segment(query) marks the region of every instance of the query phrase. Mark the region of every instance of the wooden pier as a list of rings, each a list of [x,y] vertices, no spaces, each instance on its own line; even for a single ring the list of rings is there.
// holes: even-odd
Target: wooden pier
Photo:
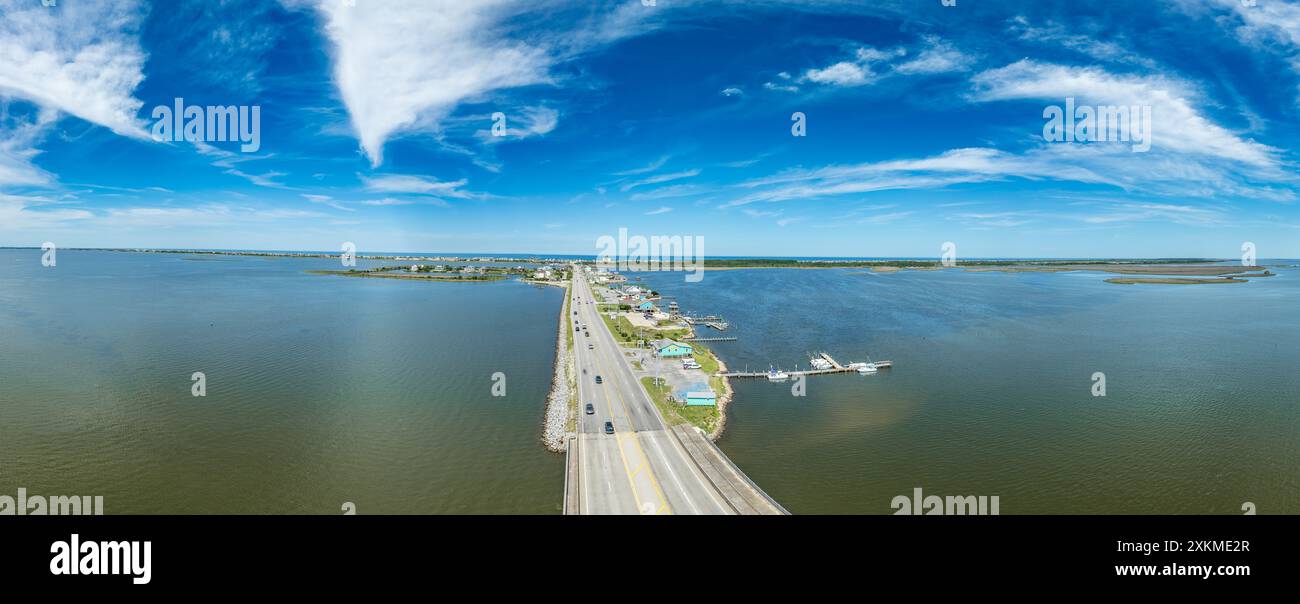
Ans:
[[[782,372],[791,377],[853,373],[858,372],[856,367],[849,367],[841,365],[826,353],[818,355],[832,364],[832,369],[821,369],[786,371]],[[768,378],[769,372],[765,371],[757,372],[741,371],[735,372],[715,373],[717,377],[754,378]],[[892,360],[874,361],[875,366],[879,369],[892,368]]]
[[[837,369],[844,369],[844,367],[840,364],[826,352],[820,353],[820,357],[825,360],[831,364],[832,368]]]
[[[856,369],[841,368],[839,369],[809,370],[799,371],[783,371],[786,375],[792,377],[814,375],[824,375],[842,373],[856,373]],[[768,377],[769,373],[765,371],[761,372],[731,372],[714,374],[719,377],[752,378],[764,378]]]
[[[738,341],[737,337],[731,336],[733,337],[710,337],[698,338],[694,337],[686,338],[682,338],[681,341],[690,342],[711,342],[734,341]]]

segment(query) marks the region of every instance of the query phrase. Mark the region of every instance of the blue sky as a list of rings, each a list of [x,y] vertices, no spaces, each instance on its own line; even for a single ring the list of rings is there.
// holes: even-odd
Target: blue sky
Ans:
[[[706,255],[937,256],[947,240],[965,257],[1238,257],[1243,241],[1255,242],[1259,257],[1300,257],[1297,154],[1300,124],[1300,4],[1267,0],[1156,0],[1142,3],[940,1],[655,1],[361,0],[89,1],[0,0],[0,246],[194,247],[335,250],[346,240],[364,251],[596,253],[596,239],[625,227],[633,234],[703,236]],[[1151,107],[1151,149],[1142,154],[1119,142],[1050,142],[1044,138],[1044,111],[1070,97],[1079,105]],[[181,97],[188,105],[260,106],[260,149],[244,153],[237,142],[154,141],[154,110]],[[792,136],[793,113],[806,115],[806,136]],[[492,136],[495,112],[505,114],[505,136]]]

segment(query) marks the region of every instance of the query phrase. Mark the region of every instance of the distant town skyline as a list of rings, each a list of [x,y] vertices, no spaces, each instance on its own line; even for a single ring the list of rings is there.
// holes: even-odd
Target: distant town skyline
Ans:
[[[707,257],[935,257],[952,241],[960,258],[1237,258],[1248,241],[1259,258],[1300,258],[1296,139],[1300,137],[1300,4],[1227,0],[1167,0],[1122,7],[1099,1],[1018,3],[862,2],[819,0],[596,2],[530,1],[306,0],[154,3],[143,1],[43,3],[0,0],[0,237],[0,246],[88,247],[331,251],[353,241],[359,253],[543,254],[596,256],[600,239],[627,229],[635,234],[702,237]]]

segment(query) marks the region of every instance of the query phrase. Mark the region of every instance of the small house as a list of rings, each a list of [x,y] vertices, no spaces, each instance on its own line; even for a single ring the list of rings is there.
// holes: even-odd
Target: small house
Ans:
[[[654,342],[655,354],[660,357],[665,358],[674,358],[691,356],[693,352],[693,348],[688,344],[677,342],[672,340],[662,339]]]
[[[675,393],[676,399],[688,406],[717,406],[716,395],[706,383],[693,383],[686,387],[686,388]]]

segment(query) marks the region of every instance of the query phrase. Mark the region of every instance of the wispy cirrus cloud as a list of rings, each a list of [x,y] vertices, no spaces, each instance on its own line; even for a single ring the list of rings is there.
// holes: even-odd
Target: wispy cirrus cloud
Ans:
[[[394,174],[386,174],[375,176],[360,176],[364,191],[387,194],[406,194],[425,195],[461,199],[483,199],[485,195],[462,189],[469,182],[465,179],[453,181],[440,181],[431,177],[416,175]]]
[[[1086,33],[1080,30],[1079,24],[1073,24],[1069,27],[1053,22],[1036,25],[1024,16],[1017,16],[1010,21],[1007,31],[1022,41],[1042,46],[1048,46],[1067,49],[1099,61],[1131,64],[1154,70],[1156,63],[1152,60],[1138,54],[1107,36],[1103,37],[1096,31]]]
[[[139,0],[89,0],[63,3],[55,7],[44,7],[42,3],[23,0],[0,0],[0,96],[15,97],[74,116],[109,129],[118,134],[139,139],[148,138],[142,123],[136,116],[143,103],[132,95],[144,78],[143,72],[146,56],[140,45],[138,32],[145,12]]]
[[[1123,106],[1152,106],[1154,145],[1172,151],[1243,162],[1262,169],[1277,168],[1277,149],[1241,137],[1214,122],[1196,108],[1201,99],[1194,86],[1178,79],[1159,75],[1115,74],[1096,67],[1080,67],[1042,63],[1026,59],[1000,68],[987,70],[975,76],[973,98],[980,101],[1038,100],[1062,103],[1066,97],[1076,97],[1080,103]]]
[[[399,0],[347,3],[336,0],[281,0],[291,8],[314,8],[322,19],[324,32],[333,45],[334,79],[365,154],[376,167],[383,162],[384,143],[395,136],[417,132],[437,132],[441,123],[462,103],[480,99],[496,91],[553,82],[552,65],[591,48],[654,29],[643,22],[654,14],[627,3],[583,8],[555,0],[532,1],[510,0]],[[555,115],[543,111],[532,124],[534,134],[553,128]]]
[[[559,124],[559,111],[545,106],[524,107],[515,115],[506,114],[506,128],[504,136],[495,136],[489,127],[476,131],[476,136],[485,143],[492,144],[521,140],[551,133]],[[489,121],[484,119],[484,124]]]
[[[620,189],[625,192],[634,188],[654,185],[694,177],[701,173],[701,169],[690,169],[677,172],[657,175],[624,184]]]

